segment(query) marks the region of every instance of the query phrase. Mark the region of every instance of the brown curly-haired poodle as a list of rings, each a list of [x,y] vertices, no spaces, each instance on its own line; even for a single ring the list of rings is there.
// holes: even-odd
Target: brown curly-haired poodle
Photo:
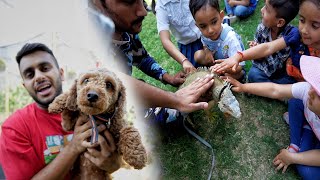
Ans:
[[[113,72],[109,71],[106,69],[96,69],[81,75],[78,80],[76,80],[69,92],[64,93],[57,97],[49,106],[49,112],[54,113],[62,113],[62,125],[65,131],[73,130],[77,119],[81,116],[86,116],[86,117],[98,115],[96,119],[101,119],[98,117],[104,117],[109,120],[106,124],[116,143],[118,152],[122,155],[122,159],[128,164],[136,169],[140,169],[144,167],[147,161],[146,150],[142,144],[140,134],[136,128],[128,126],[126,122],[123,118],[125,111],[125,101],[126,97],[125,88],[122,83]],[[91,161],[84,157],[82,153],[74,166],[75,172],[78,172],[73,176],[83,179],[106,179],[110,178],[110,174],[106,171],[104,171],[95,166]]]

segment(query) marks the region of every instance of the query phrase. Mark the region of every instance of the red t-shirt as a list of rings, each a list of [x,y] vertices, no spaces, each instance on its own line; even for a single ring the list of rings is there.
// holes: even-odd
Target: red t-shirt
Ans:
[[[72,136],[71,132],[66,132],[62,129],[61,122],[61,114],[49,114],[48,112],[37,107],[36,103],[28,105],[22,109],[18,110],[5,121],[2,126],[2,131],[0,139],[0,159],[3,170],[7,179],[30,179],[56,157],[66,142],[71,141]]]

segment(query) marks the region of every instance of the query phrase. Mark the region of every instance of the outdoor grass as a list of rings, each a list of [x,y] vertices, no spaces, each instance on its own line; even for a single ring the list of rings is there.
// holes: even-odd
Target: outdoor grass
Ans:
[[[282,119],[282,115],[287,109],[287,105],[280,101],[244,94],[235,94],[241,106],[242,116],[240,119],[228,118],[224,117],[217,107],[213,109],[211,117],[206,117],[203,111],[194,112],[190,115],[195,123],[197,133],[205,139],[213,146],[216,161],[212,179],[300,179],[293,167],[292,164],[285,174],[275,171],[272,161],[281,149],[286,147],[289,143],[289,127]],[[185,131],[179,132],[174,132],[169,135],[166,133],[161,134],[162,138],[162,143],[157,152],[162,162],[164,179],[207,179],[211,163],[211,151],[191,136]],[[155,16],[150,12],[143,23],[143,29],[140,35],[141,40],[151,56],[155,58],[163,68],[172,74],[182,70],[181,66],[166,53],[162,46],[157,32]],[[254,14],[247,19],[239,21],[232,25],[238,34],[240,34],[247,49],[247,41],[252,40],[257,26],[261,19],[260,10],[263,5],[264,1],[259,1],[258,6]],[[166,90],[174,91],[177,89],[169,85],[164,85],[160,82],[147,76],[137,69],[134,69],[134,76],[143,79],[148,83]],[[247,68],[250,68],[251,63],[247,61]],[[294,24],[298,24],[296,20]]]

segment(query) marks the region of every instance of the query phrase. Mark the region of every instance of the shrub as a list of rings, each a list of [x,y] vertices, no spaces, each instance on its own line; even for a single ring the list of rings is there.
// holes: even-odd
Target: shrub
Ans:
[[[16,88],[11,88],[8,90],[10,94],[9,97],[9,112],[13,112],[18,109],[23,107],[31,102],[32,102],[32,98],[31,98],[26,90],[21,86],[17,86]],[[5,102],[6,91],[1,91],[0,94],[0,102],[3,102],[1,103],[0,104],[0,111],[5,112],[5,106],[6,106]]]
[[[5,71],[6,67],[6,65],[3,59],[0,59],[0,72],[1,72]]]

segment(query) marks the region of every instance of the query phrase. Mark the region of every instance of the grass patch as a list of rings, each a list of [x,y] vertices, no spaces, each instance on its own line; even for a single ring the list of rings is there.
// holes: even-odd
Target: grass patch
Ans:
[[[203,137],[213,146],[216,159],[216,165],[213,174],[213,179],[299,179],[292,165],[285,174],[276,172],[272,164],[273,159],[282,148],[286,147],[289,143],[289,127],[282,119],[282,115],[287,109],[287,105],[279,101],[250,95],[238,94],[236,96],[240,104],[242,113],[242,117],[238,120],[233,118],[225,118],[219,110],[215,108],[210,117],[206,117],[203,111],[196,112],[191,115],[196,124],[197,128],[198,134]],[[206,179],[208,175],[211,164],[211,157],[210,150],[192,137],[186,131],[178,135],[172,136],[167,136],[162,138],[162,143],[157,152],[161,159],[164,172],[164,179]],[[166,53],[161,44],[156,27],[156,17],[150,12],[143,23],[143,29],[140,35],[141,40],[151,56],[155,58],[160,65],[170,73],[175,73],[181,70],[181,66]],[[247,49],[248,48],[247,41],[252,40],[257,26],[261,20],[261,15],[260,10],[263,5],[263,1],[259,1],[258,6],[253,16],[236,23],[232,25],[238,34],[240,34]],[[177,89],[169,85],[164,85],[160,82],[148,77],[135,68],[133,72],[135,77],[142,78],[148,83],[166,90],[174,91]],[[247,61],[247,68],[250,68],[251,63]],[[297,25],[297,20],[294,20],[294,24]]]

